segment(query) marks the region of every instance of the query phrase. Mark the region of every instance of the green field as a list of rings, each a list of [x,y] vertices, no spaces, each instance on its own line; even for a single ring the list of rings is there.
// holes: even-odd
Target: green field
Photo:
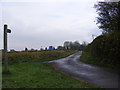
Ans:
[[[76,52],[78,51],[68,50],[55,50],[51,51],[47,50],[49,51],[41,51],[27,52],[14,52],[8,53],[8,55],[9,61],[8,59],[9,64],[18,63],[31,62],[35,62],[48,61],[56,59],[63,58],[67,56]]]
[[[87,83],[76,80],[71,77],[60,72],[53,68],[51,64],[47,63],[33,63],[33,61],[36,62],[37,61],[43,61],[57,59],[63,57],[65,57],[71,54],[77,52],[75,51],[63,51],[59,50],[61,51],[46,51],[39,53],[41,52],[27,52],[13,53],[9,53],[9,57],[11,61],[11,62],[9,61],[10,64],[9,65],[10,74],[3,74],[2,79],[2,87],[5,88],[98,88],[97,86],[91,85]],[[24,61],[29,62],[27,63],[23,63]],[[34,60],[33,60],[32,59],[34,56]],[[29,56],[32,55],[31,57]],[[13,57],[13,61],[12,59]]]

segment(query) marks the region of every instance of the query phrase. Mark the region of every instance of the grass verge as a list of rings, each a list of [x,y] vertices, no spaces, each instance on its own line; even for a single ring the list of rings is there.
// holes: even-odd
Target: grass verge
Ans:
[[[39,63],[35,64],[15,64],[9,65],[9,67],[11,72],[12,73],[8,75],[6,74],[3,75],[2,87],[5,88],[99,88],[96,86],[90,85],[84,82],[81,82],[74,79],[68,76],[63,74],[64,73],[61,73],[53,68],[50,64],[44,63]]]
[[[89,53],[88,53],[84,51],[83,50],[81,57],[80,56],[80,61],[82,61],[88,64],[96,65],[99,66],[109,68],[115,70],[117,70],[118,71],[120,67],[119,65],[107,64],[103,62],[99,61],[101,60],[96,60],[89,55]]]

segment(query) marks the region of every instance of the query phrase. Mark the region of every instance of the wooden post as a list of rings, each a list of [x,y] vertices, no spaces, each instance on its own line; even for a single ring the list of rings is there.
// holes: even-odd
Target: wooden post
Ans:
[[[4,43],[4,69],[3,73],[9,73],[8,64],[8,60],[7,47],[7,33],[9,33],[12,31],[9,29],[7,29],[7,25],[4,25],[4,41],[3,39]],[[9,30],[10,32],[8,32]]]

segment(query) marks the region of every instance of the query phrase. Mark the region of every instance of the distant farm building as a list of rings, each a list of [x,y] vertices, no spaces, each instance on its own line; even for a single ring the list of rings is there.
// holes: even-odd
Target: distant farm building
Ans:
[[[51,46],[49,46],[48,50],[55,50],[55,47]]]

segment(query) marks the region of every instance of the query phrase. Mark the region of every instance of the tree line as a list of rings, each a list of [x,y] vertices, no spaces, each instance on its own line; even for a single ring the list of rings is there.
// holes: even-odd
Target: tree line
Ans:
[[[42,47],[38,50],[39,49],[32,49],[34,48],[28,49],[26,46],[24,50],[21,51],[31,51],[29,52],[41,51],[54,50],[83,50],[84,48],[87,44],[87,42],[83,41],[83,43],[81,44],[77,41],[71,42],[73,41],[65,41],[62,46],[57,46],[56,48],[53,46],[51,46],[43,48]],[[18,52],[16,50],[12,49],[11,48],[10,52]]]

